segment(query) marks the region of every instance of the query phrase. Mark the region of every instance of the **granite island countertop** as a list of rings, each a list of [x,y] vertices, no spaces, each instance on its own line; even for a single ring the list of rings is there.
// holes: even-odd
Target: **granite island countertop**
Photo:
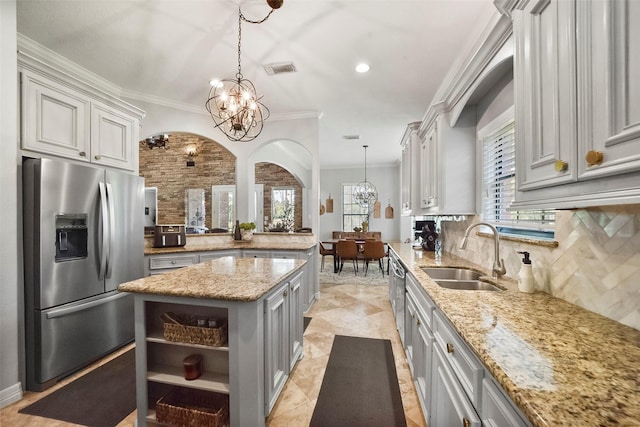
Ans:
[[[227,256],[161,274],[147,277],[124,283],[119,285],[118,290],[124,292],[138,293],[169,296],[247,302],[256,301],[266,294],[277,285],[300,270],[306,264],[306,260],[294,259],[248,258],[240,258]]]
[[[173,254],[206,251],[229,250],[239,249],[272,250],[306,250],[314,247],[317,243],[317,239],[315,235],[308,233],[255,233],[251,241],[238,240],[234,240],[232,234],[219,234],[187,235],[185,246],[171,247],[163,247],[159,248],[153,247],[153,237],[149,236],[145,237],[144,255]]]
[[[518,291],[517,282],[506,277],[495,282],[505,291],[492,292],[453,290],[440,287],[422,270],[420,266],[447,266],[472,268],[487,274],[489,270],[453,255],[445,254],[438,260],[433,252],[413,249],[410,244],[391,243],[391,247],[497,381],[534,426],[640,426],[640,331],[542,292],[527,294]]]

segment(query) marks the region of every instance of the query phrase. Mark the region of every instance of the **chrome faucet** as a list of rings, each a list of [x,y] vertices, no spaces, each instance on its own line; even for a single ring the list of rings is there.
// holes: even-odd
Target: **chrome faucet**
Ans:
[[[494,237],[495,256],[492,271],[492,278],[498,278],[506,273],[504,262],[500,257],[499,250],[499,235],[498,231],[494,225],[484,222],[479,222],[471,225],[466,229],[464,236],[462,240],[459,248],[463,250],[466,249],[468,237],[469,233],[471,229],[477,226],[483,225],[488,227],[493,231]]]

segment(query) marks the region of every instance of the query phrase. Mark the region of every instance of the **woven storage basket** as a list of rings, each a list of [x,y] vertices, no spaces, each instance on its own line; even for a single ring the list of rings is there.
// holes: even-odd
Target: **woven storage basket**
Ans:
[[[181,324],[177,324],[169,322],[163,323],[163,333],[164,337],[167,341],[180,342],[205,345],[210,346],[223,346],[227,340],[227,326],[226,322],[221,322],[221,325],[213,328],[209,327],[201,327],[197,326],[197,318],[194,316],[175,314],[171,315],[178,320]]]
[[[229,425],[229,401],[228,396],[195,389],[179,389],[175,388],[158,400],[156,406],[156,420],[161,423],[184,427],[222,427]]]

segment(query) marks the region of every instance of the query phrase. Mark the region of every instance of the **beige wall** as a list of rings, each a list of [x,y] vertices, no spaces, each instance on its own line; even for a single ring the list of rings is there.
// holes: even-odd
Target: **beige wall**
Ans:
[[[517,278],[522,258],[515,252],[525,250],[530,252],[535,276],[547,292],[559,298],[640,330],[640,205],[621,205],[572,210],[556,211],[555,239],[558,243],[557,249],[504,240],[500,242],[501,256],[505,261],[508,277]],[[474,222],[479,221],[479,217],[470,217],[464,222],[443,222],[444,249],[490,269],[493,261],[493,239],[472,235],[469,239],[467,249],[462,251],[458,247],[467,226]]]

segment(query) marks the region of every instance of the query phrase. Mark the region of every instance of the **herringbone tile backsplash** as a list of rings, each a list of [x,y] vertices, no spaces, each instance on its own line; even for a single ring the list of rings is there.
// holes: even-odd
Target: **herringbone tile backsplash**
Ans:
[[[553,248],[512,241],[501,240],[501,255],[504,259],[508,277],[516,278],[521,264],[521,256],[515,252],[525,250],[530,252],[535,276],[539,288],[557,297],[640,330],[640,205],[618,205],[556,212],[555,238],[559,247]],[[468,217],[464,222],[443,222],[444,249],[487,268],[491,267],[493,260],[493,239],[472,235],[469,239],[467,249],[462,251],[458,247],[467,226],[474,222],[479,221],[479,217]]]

